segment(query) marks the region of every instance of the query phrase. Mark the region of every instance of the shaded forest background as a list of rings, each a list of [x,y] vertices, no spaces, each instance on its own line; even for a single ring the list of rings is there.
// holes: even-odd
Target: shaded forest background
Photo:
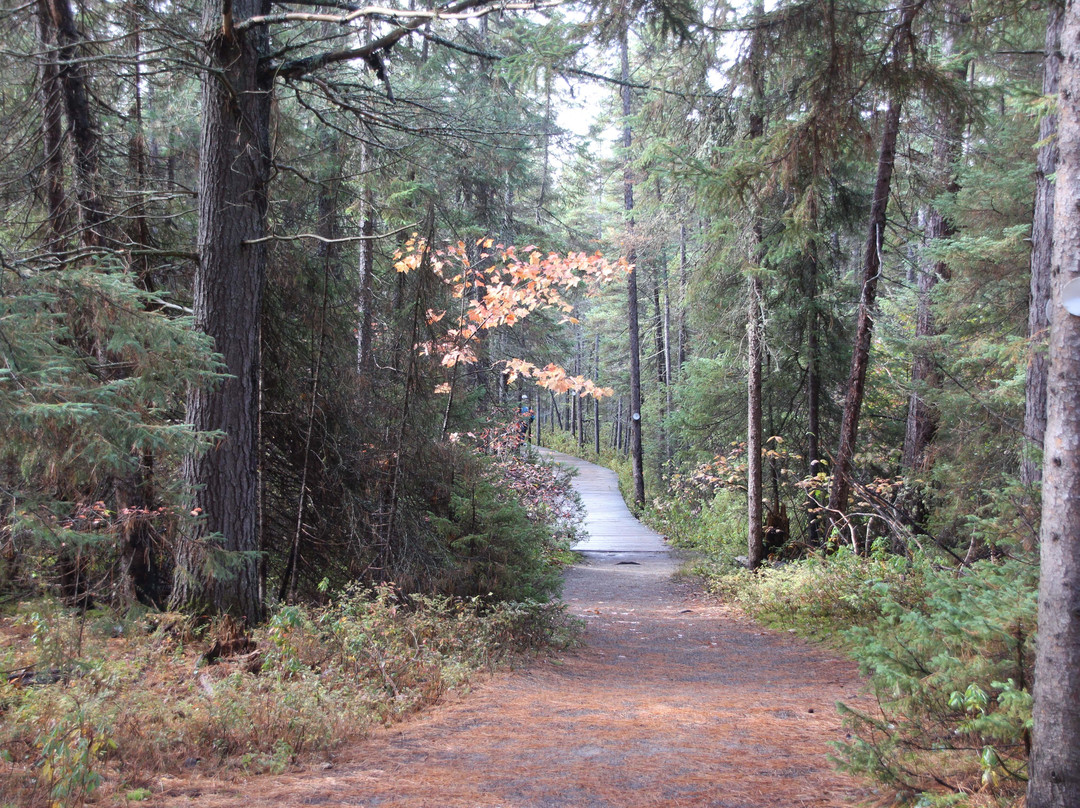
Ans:
[[[373,609],[379,620],[409,598],[461,598],[477,616],[531,602],[501,627],[530,645],[560,632],[545,608],[577,526],[566,480],[517,458],[521,404],[534,412],[531,440],[594,458],[619,470],[630,503],[673,540],[701,551],[708,580],[765,619],[845,638],[878,688],[882,714],[850,716],[858,738],[839,753],[845,767],[875,775],[933,805],[966,795],[1007,805],[1027,779],[1046,401],[1056,113],[1063,9],[1042,2],[792,2],[743,7],[670,1],[627,4],[459,1],[441,6],[363,7],[336,2],[215,4],[38,0],[5,10],[0,168],[0,598],[26,638],[60,637],[46,611],[77,634],[33,661],[9,651],[12,674],[68,679],[87,615],[185,614],[194,632],[213,617],[220,644],[262,623],[288,665],[311,650],[284,635],[322,625],[314,609]],[[10,734],[59,772],[38,796],[86,795],[94,760],[109,755],[79,728],[48,752],[59,700]],[[560,126],[573,118],[592,123],[585,137]]]

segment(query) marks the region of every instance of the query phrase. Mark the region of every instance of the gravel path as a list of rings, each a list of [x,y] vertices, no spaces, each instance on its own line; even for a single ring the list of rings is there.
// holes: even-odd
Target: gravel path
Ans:
[[[655,542],[649,550],[619,548],[617,531],[609,529],[600,544],[585,544],[586,562],[567,571],[564,600],[587,623],[583,650],[496,675],[459,700],[439,706],[406,723],[377,731],[366,741],[340,753],[332,767],[232,782],[211,781],[176,783],[167,805],[232,806],[418,806],[436,808],[636,808],[640,806],[742,808],[842,806],[866,795],[855,781],[834,771],[826,760],[829,742],[844,736],[833,704],[839,699],[857,703],[860,684],[853,664],[788,635],[765,630],[724,605],[695,593],[691,584],[674,576],[679,561],[650,530],[651,538],[632,525],[626,536],[635,544]],[[594,469],[584,468],[578,479],[588,507],[614,520],[611,500],[593,501]]]

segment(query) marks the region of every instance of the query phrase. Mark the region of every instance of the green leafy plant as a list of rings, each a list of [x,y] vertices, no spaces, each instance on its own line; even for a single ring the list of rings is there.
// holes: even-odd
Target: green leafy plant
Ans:
[[[51,719],[47,728],[38,739],[42,759],[41,776],[47,782],[54,808],[80,803],[92,795],[101,784],[100,762],[117,745],[106,733],[102,716],[92,709],[88,709],[75,698],[67,698],[67,711]]]

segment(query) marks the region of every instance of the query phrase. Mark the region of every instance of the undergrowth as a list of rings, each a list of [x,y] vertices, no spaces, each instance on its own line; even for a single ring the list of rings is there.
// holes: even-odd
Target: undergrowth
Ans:
[[[939,805],[1014,805],[1024,789],[1030,726],[1037,588],[1036,565],[1022,560],[980,562],[961,570],[939,567],[922,556],[906,557],[887,553],[880,544],[868,558],[856,555],[846,548],[755,572],[726,570],[709,579],[713,590],[736,601],[761,622],[777,628],[790,628],[837,645],[857,662],[877,703],[872,711],[838,703],[850,739],[836,745],[834,761],[842,770],[873,777],[896,790],[899,803],[927,808]]]
[[[0,653],[0,666],[8,673],[0,687],[0,806],[12,800],[19,806],[78,805],[99,790],[98,798],[159,789],[159,776],[188,769],[225,766],[246,771],[281,771],[302,756],[324,755],[374,725],[391,722],[467,685],[474,676],[527,651],[573,643],[577,628],[559,605],[537,602],[486,603],[482,600],[408,595],[387,586],[372,590],[352,589],[323,607],[283,606],[252,636],[258,650],[212,665],[203,656],[215,627],[202,636],[180,615],[156,615],[123,621],[105,612],[80,616],[44,603],[26,605],[3,626],[10,641]],[[84,638],[79,656],[70,654],[76,635]]]

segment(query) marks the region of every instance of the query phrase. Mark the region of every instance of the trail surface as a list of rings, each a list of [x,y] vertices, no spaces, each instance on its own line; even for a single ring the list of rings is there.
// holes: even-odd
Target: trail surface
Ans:
[[[832,770],[827,761],[828,742],[844,736],[833,704],[839,699],[857,703],[859,683],[854,665],[788,635],[767,631],[728,608],[695,594],[690,585],[672,577],[679,563],[657,535],[633,519],[619,497],[612,472],[568,456],[546,451],[548,457],[580,468],[576,483],[589,512],[590,539],[578,546],[587,560],[567,572],[564,598],[572,612],[586,620],[585,647],[558,660],[545,660],[492,677],[461,699],[432,709],[415,720],[375,732],[369,739],[336,755],[333,767],[225,783],[209,779],[175,784],[163,804],[173,806],[416,806],[426,808],[611,808],[663,807],[770,808],[843,806],[865,795],[853,780]]]

